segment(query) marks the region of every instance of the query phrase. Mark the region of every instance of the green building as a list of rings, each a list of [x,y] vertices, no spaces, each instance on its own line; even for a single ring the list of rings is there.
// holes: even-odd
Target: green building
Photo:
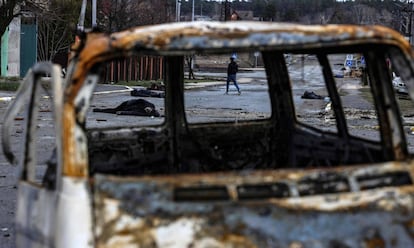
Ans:
[[[13,19],[6,30],[1,37],[1,56],[0,75],[4,77],[24,77],[31,66],[37,62],[37,29],[36,20],[34,17],[20,16]]]

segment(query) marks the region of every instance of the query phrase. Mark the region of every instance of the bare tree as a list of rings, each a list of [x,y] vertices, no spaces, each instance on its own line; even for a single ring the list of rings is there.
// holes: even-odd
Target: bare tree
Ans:
[[[172,14],[174,12],[171,0],[145,0],[141,1],[125,0],[105,0],[100,3],[98,14],[99,26],[103,29],[111,32],[118,31],[135,26],[154,24],[162,23],[170,21],[174,18]]]
[[[99,15],[98,21],[98,25],[107,31],[112,32],[121,30],[130,27],[134,11],[134,3],[130,4],[131,0],[106,0],[101,2],[99,9],[98,15]]]
[[[48,7],[36,12],[38,27],[38,60],[43,61],[52,61],[58,53],[64,52],[68,51],[70,44],[74,41],[76,23],[78,19],[81,1],[57,0],[54,1],[50,1]]]
[[[68,26],[66,22],[63,18],[52,11],[47,12],[38,18],[38,61],[51,61],[57,53],[63,50],[68,50],[69,47],[72,41],[70,38],[70,34],[73,34],[73,29]]]
[[[352,6],[351,10],[352,9],[354,21],[355,24],[370,24],[373,20],[372,16],[372,12],[376,13],[375,8],[373,11],[373,8],[366,6],[363,4],[355,4],[357,5]]]
[[[15,17],[19,15],[20,14],[19,9],[19,5],[24,1],[22,0],[1,0],[0,9],[0,35],[2,35],[5,31],[8,26],[13,19]]]

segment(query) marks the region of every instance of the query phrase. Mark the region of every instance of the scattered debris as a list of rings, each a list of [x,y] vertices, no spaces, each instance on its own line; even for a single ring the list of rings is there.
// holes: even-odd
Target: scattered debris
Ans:
[[[1,228],[1,230],[3,233],[3,237],[9,237],[10,235],[10,233],[8,233],[9,229],[4,227],[5,228]]]
[[[156,90],[165,91],[165,86],[161,83],[152,83],[150,87],[147,87],[147,90]]]
[[[324,99],[324,97],[323,97],[319,95],[318,95],[312,91],[305,91],[301,98],[306,99]]]
[[[393,87],[397,94],[406,95],[408,95],[408,90],[405,83],[402,81],[400,77],[394,77],[392,81]]]
[[[163,92],[156,91],[145,89],[133,89],[130,94],[132,95],[130,96],[147,97],[152,97],[165,98],[165,93]]]

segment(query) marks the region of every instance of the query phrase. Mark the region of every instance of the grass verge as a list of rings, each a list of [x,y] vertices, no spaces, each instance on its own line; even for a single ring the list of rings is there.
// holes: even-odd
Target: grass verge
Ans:
[[[20,85],[21,79],[18,77],[0,77],[0,90],[3,91],[16,91]]]

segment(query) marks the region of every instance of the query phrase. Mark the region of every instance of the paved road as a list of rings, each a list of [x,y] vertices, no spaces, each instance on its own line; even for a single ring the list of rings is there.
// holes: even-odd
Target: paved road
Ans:
[[[17,171],[8,163],[7,163],[2,151],[0,153],[0,247],[9,248],[14,248],[14,216],[16,201],[16,175],[13,174]],[[7,93],[1,93],[0,97],[4,97],[5,101],[0,101],[0,120],[2,125],[4,112],[9,102],[7,98],[11,95]]]

